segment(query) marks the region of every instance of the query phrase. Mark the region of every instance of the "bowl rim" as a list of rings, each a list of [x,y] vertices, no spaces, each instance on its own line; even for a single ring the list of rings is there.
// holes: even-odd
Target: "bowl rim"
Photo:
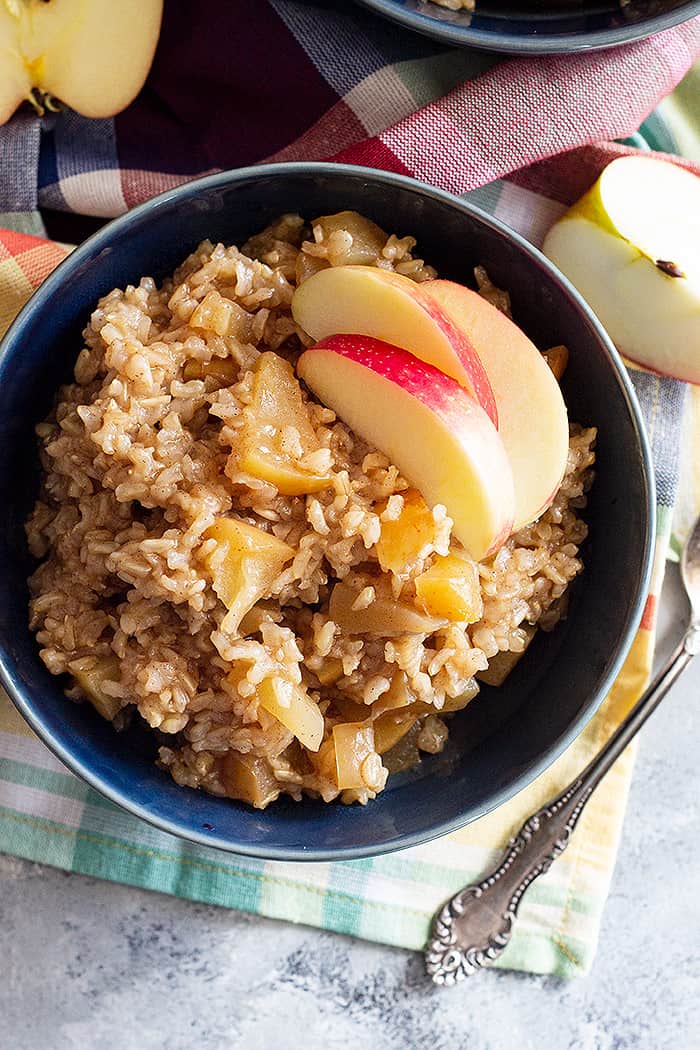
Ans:
[[[597,711],[621,669],[641,621],[652,573],[656,525],[655,479],[649,442],[637,397],[622,360],[596,316],[567,278],[532,244],[501,221],[455,195],[406,176],[367,167],[323,162],[288,162],[232,169],[195,179],[157,195],[111,221],[79,245],[49,274],[23,307],[0,342],[0,377],[6,366],[6,353],[20,338],[25,323],[43,309],[44,299],[64,284],[64,278],[89,257],[108,247],[115,229],[121,233],[138,224],[152,212],[180,200],[196,197],[199,193],[253,178],[284,177],[296,174],[339,175],[363,178],[420,193],[469,215],[512,242],[539,267],[546,269],[586,318],[601,343],[618,378],[638,444],[645,484],[645,528],[642,569],[630,615],[618,651],[597,689],[564,734],[476,813],[440,822],[420,831],[399,835],[389,843],[309,849],[303,846],[259,846],[254,842],[235,842],[215,831],[207,832],[182,827],[180,821],[152,814],[149,809],[108,784],[67,747],[50,737],[32,696],[11,669],[4,647],[0,646],[0,681],[17,709],[44,744],[69,769],[108,800],[147,823],[178,838],[233,854],[266,860],[295,861],[338,861],[381,855],[424,843],[456,831],[500,807],[540,776],[565,751]]]
[[[356,0],[361,4],[378,14],[413,31],[451,45],[507,54],[560,54],[589,52],[607,49],[641,40],[689,20],[700,12],[700,0],[689,0],[675,9],[651,16],[639,22],[567,36],[563,34],[544,33],[540,35],[517,36],[508,32],[493,32],[468,26],[464,27],[449,24],[428,13],[407,10],[397,6],[395,0]]]

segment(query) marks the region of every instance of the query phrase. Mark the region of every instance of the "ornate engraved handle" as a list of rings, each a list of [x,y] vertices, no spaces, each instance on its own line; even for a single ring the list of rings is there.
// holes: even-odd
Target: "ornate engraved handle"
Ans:
[[[535,879],[548,870],[555,859],[566,849],[573,831],[593,788],[584,786],[580,778],[555,800],[532,815],[509,844],[499,866],[480,883],[466,887],[445,904],[434,920],[433,935],[426,952],[427,971],[437,984],[451,985],[493,962],[503,951],[509,942],[520,902],[526,890]]]
[[[583,809],[596,787],[693,657],[700,653],[700,623],[696,619],[689,627],[680,644],[648,689],[598,754],[575,781],[568,786],[560,796],[533,814],[509,843],[498,867],[479,883],[465,887],[446,903],[435,917],[430,941],[426,949],[426,964],[428,973],[436,984],[451,985],[493,963],[509,943],[521,899],[533,881],[548,870],[555,859],[566,849]]]

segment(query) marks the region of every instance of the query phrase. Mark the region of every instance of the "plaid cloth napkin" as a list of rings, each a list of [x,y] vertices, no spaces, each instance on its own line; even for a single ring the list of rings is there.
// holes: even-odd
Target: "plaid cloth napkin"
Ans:
[[[113,120],[89,122],[68,111],[44,120],[19,113],[0,133],[0,280],[0,326],[6,326],[20,306],[68,249],[43,239],[38,207],[105,217],[204,171],[268,159],[343,159],[407,172],[468,196],[538,244],[550,223],[625,146],[591,144],[633,132],[663,96],[673,89],[700,51],[700,19],[626,49],[600,54],[518,61],[444,49],[382,22],[346,1],[222,0],[206,25],[182,5],[168,4],[161,44],[146,88],[134,106]],[[415,949],[423,946],[433,911],[446,897],[489,867],[507,839],[530,812],[553,795],[581,768],[645,687],[654,643],[655,604],[661,587],[677,487],[681,445],[694,439],[692,428],[681,429],[686,389],[679,383],[636,372],[634,378],[650,432],[658,478],[659,528],[653,584],[642,625],[623,672],[598,715],[551,769],[506,806],[466,829],[439,841],[381,858],[332,864],[279,864],[239,858],[177,840],[119,811],[70,774],[31,733],[5,697],[0,696],[0,850],[63,868]],[[568,852],[526,896],[514,939],[498,965],[566,976],[585,973],[594,955],[599,923],[614,864],[633,761],[631,749],[616,765],[587,808]]]

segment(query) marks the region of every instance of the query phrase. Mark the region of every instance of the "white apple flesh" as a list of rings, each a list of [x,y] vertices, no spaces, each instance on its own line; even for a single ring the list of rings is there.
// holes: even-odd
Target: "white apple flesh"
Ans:
[[[454,524],[454,533],[474,560],[481,560],[504,543],[511,531],[514,509],[513,479],[509,462],[497,429],[477,402],[454,380],[400,348],[364,336],[334,335],[302,353],[296,370],[315,395],[367,442],[384,452],[414,486],[420,490],[429,506],[444,505]]]
[[[373,266],[338,266],[319,271],[298,287],[291,302],[294,320],[316,341],[339,333],[369,336],[408,351],[416,357],[431,364],[463,386],[479,403],[492,421],[498,426],[496,402],[483,365],[465,333],[456,328],[434,301],[426,295],[421,285],[402,275]]]
[[[561,483],[567,463],[568,449],[568,420],[566,406],[557,381],[542,355],[524,332],[499,310],[477,293],[461,285],[445,280],[434,280],[423,284],[424,291],[434,298],[454,325],[465,332],[484,366],[496,399],[500,435],[511,465],[515,492],[514,530],[534,521],[551,503]]]
[[[631,156],[612,161],[592,188],[548,231],[542,251],[560,268],[592,307],[620,351],[631,360],[659,373],[700,384],[700,177],[660,159]]]
[[[0,0],[0,124],[5,123],[24,100],[34,101],[31,93],[36,89],[63,102],[84,116],[95,118],[110,116],[124,109],[140,91],[151,66],[160,30],[163,0]]]

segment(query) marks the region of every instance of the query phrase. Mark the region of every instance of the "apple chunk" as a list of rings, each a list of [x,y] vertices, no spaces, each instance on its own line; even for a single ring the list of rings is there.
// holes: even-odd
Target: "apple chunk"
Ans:
[[[114,719],[123,706],[121,699],[104,691],[104,683],[108,681],[120,681],[119,661],[115,656],[95,660],[94,667],[74,672],[74,677],[93,706],[102,717],[109,721]]]
[[[450,377],[399,348],[368,337],[337,334],[303,353],[297,365],[299,374],[322,402],[328,405],[362,438],[388,455],[431,506],[443,504],[454,521],[454,533],[476,561],[497,549],[510,534],[514,509],[513,477],[504,446],[494,425],[474,399]]]
[[[163,0],[4,0],[0,1],[0,124],[4,123],[24,100],[32,100],[32,92],[37,89],[62,101],[86,117],[108,117],[124,109],[140,91],[151,66],[160,30]]]
[[[392,572],[399,576],[408,574],[413,568],[423,552],[430,547],[435,537],[436,524],[431,511],[420,493],[414,489],[403,493],[403,507],[398,519],[386,521],[382,520],[380,537],[376,544],[376,550],[379,563],[384,572]]]
[[[273,583],[284,567],[294,556],[293,548],[262,529],[233,518],[218,517],[205,533],[207,543],[205,561],[212,582],[213,590],[228,610],[224,622],[228,631],[237,631],[243,618],[261,598],[266,597]]]
[[[417,600],[428,613],[435,616],[446,616],[449,620],[473,623],[480,619],[483,613],[483,606],[478,569],[475,563],[453,554],[448,554],[437,558],[434,564],[415,579],[416,595]]]
[[[551,503],[563,477],[568,455],[568,421],[565,403],[558,384],[544,357],[517,325],[479,294],[459,284],[442,280],[425,282],[425,291],[434,298],[454,324],[465,331],[480,357],[495,395],[499,421],[499,432],[510,461],[515,489],[515,530],[536,519]]]
[[[621,352],[630,359],[657,372],[700,384],[700,177],[660,159],[631,156],[610,163],[593,187],[549,230],[542,250],[562,270],[593,308]]]
[[[329,486],[331,479],[329,475],[305,468],[302,461],[311,454],[319,452],[319,445],[302,398],[301,389],[290,364],[274,352],[264,352],[255,364],[251,404],[244,412],[239,466],[250,475],[273,483],[281,494],[300,495],[318,491]],[[295,435],[297,450],[291,451],[285,447],[285,437],[290,430]]]
[[[475,397],[494,424],[498,425],[496,402],[486,372],[467,335],[451,322],[436,302],[423,291],[423,286],[402,275],[371,266],[338,266],[319,271],[298,287],[291,302],[294,320],[316,341],[339,333],[369,336],[408,351],[454,379]]]

